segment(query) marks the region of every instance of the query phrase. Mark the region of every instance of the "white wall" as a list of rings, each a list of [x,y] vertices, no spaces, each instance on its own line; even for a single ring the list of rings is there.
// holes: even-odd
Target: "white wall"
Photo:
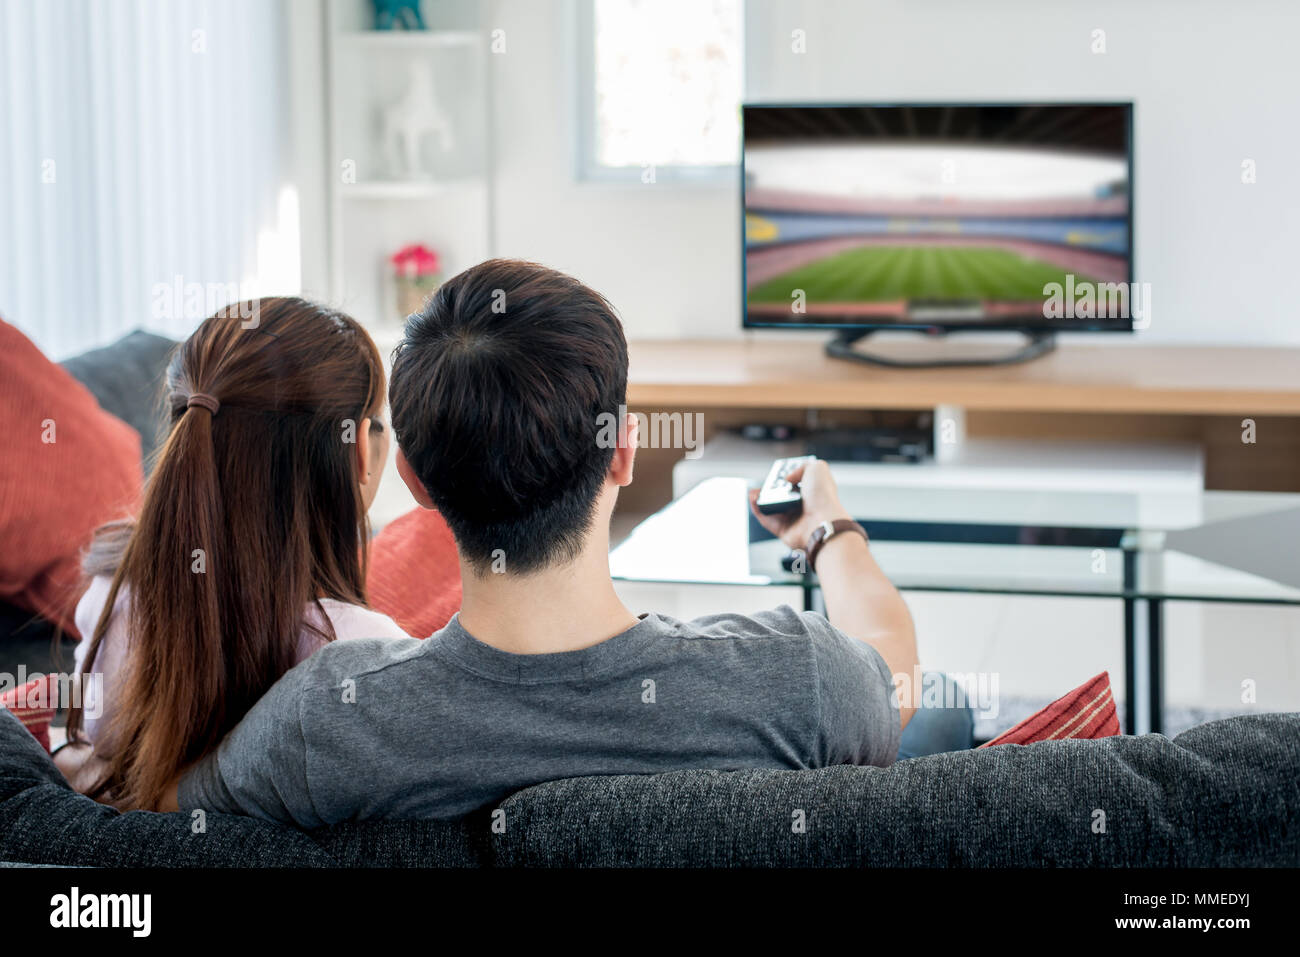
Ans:
[[[738,180],[722,186],[614,185],[575,182],[572,6],[564,0],[501,0],[496,5],[496,26],[506,31],[507,53],[493,57],[498,189],[496,236],[499,255],[534,259],[573,274],[605,294],[621,312],[630,338],[738,335],[740,312]]]
[[[327,178],[331,173],[327,132],[326,100],[328,85],[325,57],[325,12],[320,0],[286,0],[286,46],[284,75],[290,102],[287,163],[291,180],[298,196],[301,275],[301,295],[326,301],[330,295],[329,256],[330,202]]]
[[[1300,29],[1300,5],[1276,0],[1207,3],[1184,0],[1055,0],[1048,4],[1019,0],[878,0],[746,0],[746,85],[750,100],[1031,99],[1133,99],[1136,104],[1136,279],[1152,285],[1153,321],[1143,341],[1278,344],[1300,344],[1300,328],[1284,279],[1300,265],[1300,179],[1291,172],[1300,150],[1300,67],[1291,46]],[[499,252],[541,260],[579,276],[612,297],[634,338],[739,336],[739,200],[735,186],[599,186],[574,182],[571,9],[564,0],[499,0],[495,17],[509,38],[508,54],[497,58],[498,222]],[[1242,185],[1239,168],[1246,157],[1257,161],[1258,183]],[[1105,29],[1107,53],[1091,54],[1092,30]],[[807,53],[790,52],[793,29],[806,31]]]

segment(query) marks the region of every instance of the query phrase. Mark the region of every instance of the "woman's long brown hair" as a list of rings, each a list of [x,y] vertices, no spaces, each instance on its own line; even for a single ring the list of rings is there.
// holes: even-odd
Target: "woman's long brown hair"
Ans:
[[[157,809],[176,775],[211,751],[273,683],[295,664],[306,613],[321,596],[364,605],[366,523],[355,443],[369,440],[360,432],[364,418],[378,416],[385,392],[383,364],[374,342],[355,319],[297,298],[265,298],[210,317],[180,346],[168,367],[165,396],[172,426],[147,485],[141,512],[133,526],[106,527],[86,566],[93,573],[115,564],[109,597],[91,638],[81,679],[92,670],[120,589],[129,585],[126,664],[109,729],[114,748],[95,795],[123,808]],[[220,403],[216,414],[187,400],[198,392]],[[68,714],[70,741],[83,725],[80,706]],[[327,617],[320,638],[333,639]]]

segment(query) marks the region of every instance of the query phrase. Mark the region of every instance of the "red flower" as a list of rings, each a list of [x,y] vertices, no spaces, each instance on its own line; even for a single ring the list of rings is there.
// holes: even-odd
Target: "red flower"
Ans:
[[[403,248],[391,256],[390,260],[396,274],[412,278],[421,278],[436,275],[440,268],[438,256],[434,251],[421,244],[412,244]]]

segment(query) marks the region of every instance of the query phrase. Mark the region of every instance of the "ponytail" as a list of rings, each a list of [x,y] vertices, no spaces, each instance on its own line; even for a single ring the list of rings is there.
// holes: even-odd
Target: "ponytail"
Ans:
[[[87,560],[87,570],[105,571],[110,559],[116,563],[107,602],[90,640],[80,680],[93,669],[122,589],[128,587],[125,665],[106,730],[107,770],[93,793],[123,808],[157,809],[178,774],[211,751],[265,691],[298,660],[307,609],[323,596],[363,604],[364,522],[354,448],[338,441],[338,421],[375,415],[384,390],[378,349],[355,321],[296,299],[261,300],[261,329],[242,330],[237,319],[211,318],[180,349],[169,368],[171,430],[156,461],[135,527],[109,526]],[[80,706],[69,711],[69,740],[83,726]],[[327,617],[318,636],[332,639]]]

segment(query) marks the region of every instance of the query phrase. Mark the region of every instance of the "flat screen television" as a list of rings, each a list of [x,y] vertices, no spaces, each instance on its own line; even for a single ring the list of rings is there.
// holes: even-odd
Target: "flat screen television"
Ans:
[[[744,326],[816,328],[866,332],[883,329],[918,329],[933,333],[961,330],[1132,330],[1132,103],[896,104],[859,105],[747,105],[743,107]]]

